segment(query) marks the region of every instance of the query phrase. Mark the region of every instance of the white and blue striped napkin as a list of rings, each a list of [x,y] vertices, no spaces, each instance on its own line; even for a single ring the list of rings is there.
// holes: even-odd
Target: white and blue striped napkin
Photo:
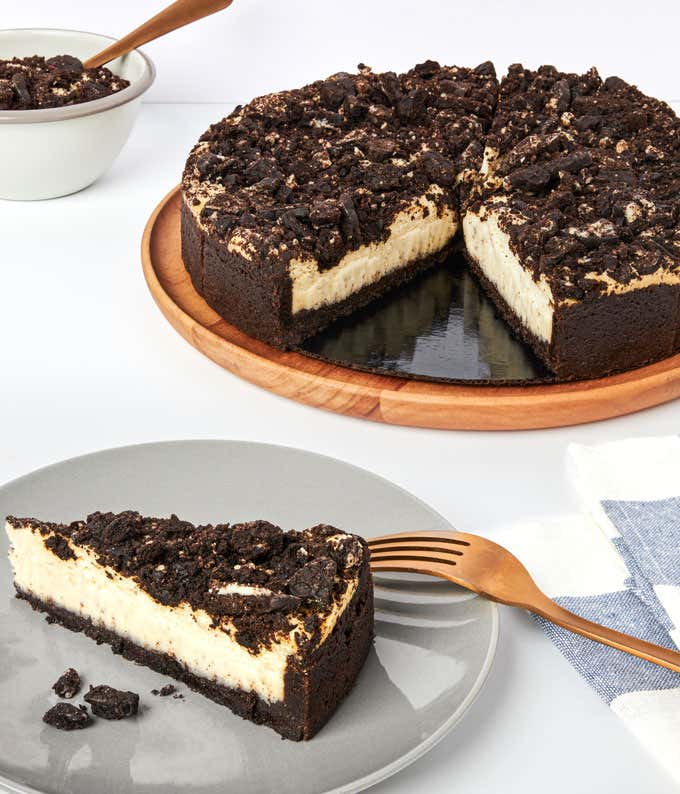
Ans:
[[[514,525],[498,536],[526,565],[542,589],[565,608],[596,622],[671,648],[680,647],[680,437],[633,439],[593,446],[571,445],[568,450],[568,469],[583,504],[583,513]],[[546,621],[539,620],[555,645],[655,758],[680,784],[680,675],[566,631]]]

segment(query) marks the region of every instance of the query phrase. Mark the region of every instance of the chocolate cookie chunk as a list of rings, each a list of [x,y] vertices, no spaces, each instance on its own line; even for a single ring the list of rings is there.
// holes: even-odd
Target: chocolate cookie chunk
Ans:
[[[84,728],[91,724],[91,719],[87,712],[86,707],[82,705],[77,707],[71,703],[58,703],[47,711],[43,716],[43,722],[60,730],[70,731]]]
[[[315,600],[324,605],[330,603],[333,582],[336,575],[337,567],[333,559],[321,557],[308,563],[295,574],[288,582],[288,587],[291,594],[301,598]]]
[[[72,668],[68,668],[59,678],[54,684],[52,688],[55,693],[60,697],[69,699],[75,696],[78,692],[80,688],[81,682],[80,676],[76,670]]]
[[[89,703],[93,713],[97,716],[110,720],[118,720],[136,715],[138,711],[139,701],[139,695],[129,691],[121,691],[107,685],[90,686],[89,692],[84,697],[85,701]]]
[[[83,63],[77,58],[70,55],[65,54],[52,57],[45,61],[45,65],[68,76],[77,77],[81,75],[84,71]]]
[[[176,687],[172,684],[166,684],[160,689],[155,689],[151,690],[152,694],[156,696],[166,697],[172,695],[176,692]]]
[[[72,559],[77,557],[66,540],[58,535],[54,535],[45,542],[45,546],[51,550],[56,556],[63,560]]]
[[[283,530],[267,521],[254,521],[233,526],[231,543],[237,553],[243,557],[254,561],[280,552],[283,545]]]

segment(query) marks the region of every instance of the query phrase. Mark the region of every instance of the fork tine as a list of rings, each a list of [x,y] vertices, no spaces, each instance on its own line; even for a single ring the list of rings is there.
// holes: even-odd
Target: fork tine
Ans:
[[[403,550],[397,550],[399,551],[371,554],[370,561],[371,567],[375,563],[381,562],[383,563],[416,562],[421,562],[433,564],[441,564],[449,566],[456,566],[456,559],[451,555],[442,554],[438,552],[431,552],[427,550],[419,552]]]
[[[447,547],[442,545],[425,543],[419,544],[403,543],[405,544],[398,544],[370,547],[369,550],[372,556],[379,554],[388,553],[435,552],[445,555],[449,555],[462,556],[464,552],[454,547]]]
[[[417,543],[428,542],[441,544],[445,546],[453,545],[464,546],[469,546],[470,542],[458,534],[449,532],[440,534],[435,532],[429,533],[415,533],[400,533],[367,539],[367,543],[369,547],[408,542],[413,543]]]
[[[372,573],[379,573],[383,572],[388,573],[394,572],[401,573],[417,573],[442,579],[452,582],[452,576],[455,570],[455,563],[451,566],[438,564],[433,565],[431,560],[427,560],[425,565],[417,559],[412,560],[401,558],[396,560],[389,559],[383,560],[371,560],[370,565]]]

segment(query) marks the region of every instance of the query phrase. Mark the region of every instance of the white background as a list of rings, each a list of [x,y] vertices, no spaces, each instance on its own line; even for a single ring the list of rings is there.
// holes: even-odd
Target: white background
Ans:
[[[230,8],[145,48],[159,66],[158,82],[150,94],[152,101],[209,102],[240,102],[261,93],[288,88],[340,70],[352,70],[360,60],[378,69],[403,69],[430,57],[449,64],[472,65],[490,59],[501,69],[520,60],[531,67],[551,62],[563,70],[585,70],[595,64],[603,74],[618,74],[667,101],[680,100],[678,40],[679,16],[677,0],[472,0],[236,0]],[[118,0],[111,2],[35,0],[1,1],[0,26],[5,27],[63,27],[119,36],[127,32],[161,8],[164,0]]]
[[[678,433],[680,402],[629,417],[576,428],[522,433],[457,433],[388,427],[321,412],[275,397],[226,373],[193,350],[165,323],[146,290],[139,263],[139,243],[144,225],[155,204],[178,180],[187,152],[200,133],[233,102],[364,62],[398,69],[428,57],[465,64],[492,58],[499,66],[522,58],[531,65],[550,60],[564,68],[586,68],[592,63],[637,80],[646,89],[668,99],[680,99],[676,46],[679,12],[662,2],[576,0],[568,6],[554,2],[425,2],[236,0],[234,8],[146,48],[158,66],[158,81],[151,94],[153,101],[195,104],[146,104],[128,145],[110,173],[92,188],[68,198],[38,203],[0,203],[0,278],[3,306],[0,315],[0,483],[59,459],[106,447],[173,438],[240,438],[292,445],[342,458],[386,476],[424,499],[461,529],[491,535],[505,522],[575,509],[562,466],[567,442],[592,443],[635,435]],[[472,792],[667,794],[676,790],[525,614],[503,608],[499,651],[489,683],[459,729],[412,767],[374,790],[382,794]],[[157,9],[156,3],[26,0],[22,4],[0,0],[2,26],[61,26],[121,35]]]

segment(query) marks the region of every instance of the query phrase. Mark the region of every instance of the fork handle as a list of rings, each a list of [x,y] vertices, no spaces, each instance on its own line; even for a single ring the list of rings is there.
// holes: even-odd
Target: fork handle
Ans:
[[[545,603],[541,598],[541,603],[528,606],[531,611],[568,630],[593,640],[633,655],[674,671],[680,673],[680,652],[669,649],[603,626],[583,618],[563,608],[544,595]]]

